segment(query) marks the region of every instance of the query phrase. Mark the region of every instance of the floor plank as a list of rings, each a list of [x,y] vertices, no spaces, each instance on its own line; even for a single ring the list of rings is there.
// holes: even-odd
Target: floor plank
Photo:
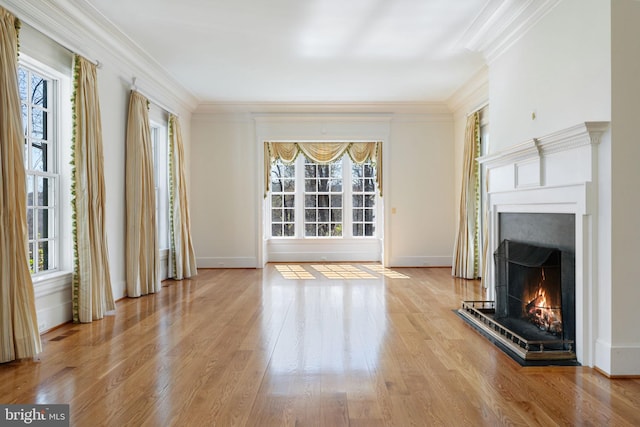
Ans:
[[[347,264],[329,269],[312,264],[295,264],[295,269],[306,271],[313,279],[289,279],[270,264],[264,269],[231,269],[201,270],[196,278],[180,282],[166,281],[160,294],[119,301],[115,315],[90,324],[63,326],[43,336],[44,352],[35,360],[0,364],[0,403],[69,403],[73,426],[349,426],[498,425],[640,425],[640,379],[612,380],[587,367],[521,367],[459,318],[454,311],[461,301],[484,298],[478,282],[451,278],[449,268],[414,268],[382,269],[374,264]]]

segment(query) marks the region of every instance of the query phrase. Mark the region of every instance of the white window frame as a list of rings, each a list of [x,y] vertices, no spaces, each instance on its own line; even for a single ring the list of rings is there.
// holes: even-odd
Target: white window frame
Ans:
[[[60,160],[60,116],[61,82],[65,77],[58,72],[39,62],[21,54],[19,61],[19,68],[29,72],[28,76],[36,74],[48,81],[47,96],[47,107],[42,109],[47,113],[46,127],[47,131],[46,138],[42,139],[47,145],[47,171],[40,171],[30,168],[32,164],[31,153],[31,145],[40,138],[32,138],[32,118],[31,99],[27,105],[27,123],[23,124],[26,128],[25,142],[24,163],[27,181],[27,197],[32,176],[34,193],[37,191],[37,178],[45,178],[51,180],[50,189],[53,193],[52,197],[47,206],[48,213],[52,218],[48,237],[44,239],[34,235],[29,240],[29,246],[33,245],[34,261],[30,268],[33,277],[43,276],[59,272],[61,263],[60,223],[65,211],[61,203],[60,191],[61,187]],[[47,270],[39,270],[38,261],[39,243],[47,240],[49,253]],[[37,211],[45,208],[37,203],[33,194],[32,205],[26,204],[33,208],[33,232],[38,229],[38,218]],[[27,76],[27,94],[31,97],[31,79]],[[24,101],[21,97],[21,106]]]
[[[154,175],[154,181],[156,201],[156,221],[159,249],[164,250],[169,249],[170,244],[169,231],[169,205],[168,182],[168,126],[150,119],[150,129],[153,153]]]
[[[348,155],[344,155],[341,160],[342,164],[342,236],[305,236],[305,156],[301,154],[295,161],[296,174],[295,203],[295,236],[272,236],[271,217],[272,208],[271,201],[271,191],[269,192],[266,203],[267,211],[265,227],[268,233],[267,240],[374,240],[380,238],[381,228],[381,199],[376,187],[375,198],[375,219],[374,223],[375,231],[372,236],[353,236],[353,215],[352,204],[353,194],[351,182],[352,182],[352,162]]]

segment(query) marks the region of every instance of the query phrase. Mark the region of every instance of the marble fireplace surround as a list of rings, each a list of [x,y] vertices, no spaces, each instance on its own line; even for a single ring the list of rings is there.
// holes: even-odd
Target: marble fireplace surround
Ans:
[[[598,146],[602,136],[609,127],[609,122],[586,122],[542,137],[529,140],[506,149],[480,158],[479,162],[487,170],[488,183],[486,203],[488,211],[488,252],[490,261],[487,272],[488,300],[495,300],[495,281],[493,259],[492,255],[499,246],[499,213],[562,213],[575,215],[575,248],[576,356],[579,363],[593,367],[596,338],[595,321],[598,312],[594,299],[597,261],[594,257],[596,253],[598,190]]]

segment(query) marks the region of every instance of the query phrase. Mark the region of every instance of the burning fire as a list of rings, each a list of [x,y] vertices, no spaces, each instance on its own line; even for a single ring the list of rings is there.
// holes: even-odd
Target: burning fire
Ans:
[[[543,272],[542,282],[539,283],[538,288],[533,297],[526,299],[528,300],[525,311],[530,322],[531,322],[541,329],[557,335],[562,334],[562,322],[561,309],[554,306],[548,297],[546,291],[541,284],[545,281]]]

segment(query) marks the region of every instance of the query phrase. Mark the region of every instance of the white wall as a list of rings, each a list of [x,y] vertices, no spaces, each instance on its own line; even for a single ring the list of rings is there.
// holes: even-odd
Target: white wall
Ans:
[[[452,167],[453,163],[453,135],[452,118],[445,106],[439,106],[432,112],[393,113],[394,108],[407,110],[405,106],[392,106],[379,105],[373,114],[370,106],[351,106],[349,112],[338,106],[324,132],[345,137],[344,132],[356,132],[348,135],[354,137],[363,135],[357,131],[363,122],[370,119],[372,128],[380,114],[391,117],[388,138],[385,142],[384,175],[385,258],[388,265],[450,265],[454,232]],[[192,221],[194,245],[199,265],[206,267],[260,267],[262,240],[260,227],[262,191],[263,155],[256,131],[255,117],[271,114],[277,115],[270,106],[249,106],[243,111],[230,112],[202,110],[194,114],[192,124]],[[320,121],[311,118],[302,123],[297,119],[281,122],[269,128],[285,139],[307,139],[314,126],[320,128]],[[284,105],[281,109],[289,116],[304,114],[313,117],[313,105],[299,108]],[[317,106],[318,110],[326,111],[327,106]],[[396,214],[391,214],[391,208],[396,208]]]
[[[611,198],[611,263],[612,267],[611,284],[611,355],[609,372],[624,374],[640,374],[640,333],[637,328],[640,323],[640,310],[636,307],[640,298],[637,265],[640,255],[640,191],[637,187],[640,183],[640,137],[638,131],[638,118],[640,114],[640,82],[638,78],[640,72],[640,2],[631,0],[613,0],[611,14],[612,40],[612,91]]]
[[[611,108],[610,97],[611,74],[610,69],[610,31],[608,2],[601,0],[563,0],[530,31],[526,34],[504,54],[495,59],[489,66],[491,128],[491,152],[496,151],[531,138],[548,134],[587,121],[609,121]],[[532,120],[533,111],[537,119]]]
[[[60,103],[64,117],[60,133],[61,155],[59,161],[63,175],[70,160],[72,131],[71,112],[72,54],[67,45],[63,46],[57,41],[65,38],[61,31],[67,31],[76,36],[69,44],[83,47],[81,54],[88,55],[91,60],[99,59],[98,80],[103,136],[106,200],[106,223],[109,254],[109,263],[114,299],[126,296],[125,273],[125,204],[124,179],[126,122],[131,79],[132,75],[142,75],[141,68],[150,73],[142,83],[144,94],[171,108],[180,117],[188,171],[189,166],[191,113],[192,98],[172,83],[168,82],[160,69],[157,79],[153,74],[153,68],[140,59],[140,63],[130,62],[121,58],[118,52],[97,41],[99,37],[112,37],[108,35],[87,34],[87,21],[78,21],[78,28],[74,30],[67,27],[61,28],[56,19],[66,14],[54,3],[40,3],[41,9],[31,9],[26,3],[1,0],[2,4],[15,14],[22,22],[20,34],[20,51],[28,56],[49,66],[69,79],[70,87],[66,93],[61,93]],[[41,331],[50,329],[71,319],[71,274],[73,267],[71,239],[71,216],[61,218],[60,237],[62,242],[60,272],[46,276],[40,276],[34,279],[38,325]],[[70,203],[70,176],[63,176],[61,180],[62,206],[67,208]],[[172,87],[174,92],[166,91],[166,87]],[[127,46],[119,46],[123,49],[131,49]]]

